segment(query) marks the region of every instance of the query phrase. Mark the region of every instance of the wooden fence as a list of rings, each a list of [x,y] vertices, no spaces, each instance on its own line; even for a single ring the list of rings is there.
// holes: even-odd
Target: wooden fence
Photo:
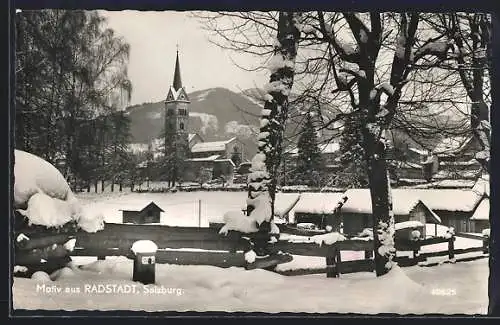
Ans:
[[[97,256],[102,259],[108,256],[127,256],[132,258],[131,246],[136,240],[152,240],[160,248],[156,254],[157,263],[163,263],[187,265],[210,265],[222,267],[236,266],[241,267],[246,266],[244,252],[250,249],[249,242],[237,232],[229,232],[227,236],[223,236],[218,233],[219,228],[174,227],[154,225],[105,224],[104,230],[94,233],[78,232],[76,237],[77,241],[73,255],[80,256]],[[281,251],[294,255],[326,257],[326,268],[313,273],[326,273],[328,277],[336,277],[340,274],[365,271],[370,272],[374,270],[373,251],[373,240],[353,240],[339,241],[332,245],[319,245],[313,242],[292,242],[285,240],[279,240],[274,246],[274,250]],[[463,249],[455,249],[453,244],[456,237],[446,238],[439,237],[416,241],[396,242],[396,250],[413,251],[413,259],[398,258],[398,262],[403,266],[412,265],[429,257],[447,255],[451,260],[457,254],[481,251],[485,252],[485,246]],[[448,242],[448,250],[437,252],[419,254],[420,247],[444,242]],[[341,261],[341,251],[365,251],[365,259],[350,261]]]

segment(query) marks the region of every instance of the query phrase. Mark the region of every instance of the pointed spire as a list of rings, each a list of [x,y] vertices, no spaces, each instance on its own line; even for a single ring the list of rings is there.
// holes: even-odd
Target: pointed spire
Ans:
[[[176,59],[175,70],[174,75],[173,86],[176,91],[182,88],[181,75],[180,70],[179,55],[178,48],[178,44],[177,46],[177,50]]]

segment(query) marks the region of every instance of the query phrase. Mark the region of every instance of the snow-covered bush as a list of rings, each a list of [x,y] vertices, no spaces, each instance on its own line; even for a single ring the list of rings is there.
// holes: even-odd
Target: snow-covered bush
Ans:
[[[27,218],[29,224],[39,225],[49,227],[60,227],[72,221],[76,221],[79,227],[88,232],[94,232],[102,229],[104,225],[104,216],[98,212],[87,210],[82,208],[63,176],[53,165],[39,157],[23,151],[15,150],[15,157],[14,172],[15,176],[14,189],[14,205],[22,215]]]
[[[231,230],[238,231],[244,233],[253,233],[258,231],[257,225],[255,221],[247,216],[240,210],[236,210],[234,211],[229,211],[225,213],[223,217],[224,225],[220,230],[219,233],[225,235]]]

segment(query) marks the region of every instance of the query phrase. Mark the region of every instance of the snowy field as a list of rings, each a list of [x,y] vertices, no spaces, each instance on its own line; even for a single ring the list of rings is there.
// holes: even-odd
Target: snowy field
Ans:
[[[199,227],[199,209],[201,200],[201,227],[208,227],[209,221],[221,221],[225,212],[233,210],[240,210],[245,207],[247,195],[246,192],[205,192],[187,192],[165,193],[135,193],[127,192],[89,193],[80,193],[76,195],[83,205],[91,206],[92,208],[100,211],[104,214],[106,223],[122,223],[122,214],[121,209],[134,208],[138,207],[141,208],[153,201],[166,212],[161,212],[161,219],[159,223],[172,226],[186,226]]]
[[[326,278],[326,274],[287,276],[263,270],[247,270],[235,267],[225,269],[211,266],[201,266],[156,264],[156,285],[145,286],[132,280],[133,262],[125,257],[109,257],[104,261],[97,261],[95,257],[74,257],[73,265],[49,277],[43,274],[35,276],[31,279],[14,278],[13,293],[14,309],[79,310],[209,311],[281,312],[338,313],[355,313],[370,314],[385,313],[418,314],[434,313],[441,314],[485,314],[487,309],[488,258],[429,267],[415,266],[395,269],[387,276],[376,278],[374,273],[343,274],[340,278]],[[243,208],[246,201],[246,192],[201,192],[147,193],[115,192],[111,193],[81,193],[77,195],[81,203],[92,209],[103,213],[107,222],[122,222],[120,210],[132,207],[142,207],[154,200],[165,212],[161,214],[161,223],[174,226],[199,226],[198,211],[201,199],[201,226],[206,227],[209,221],[220,221],[225,212]],[[279,265],[277,271],[291,271],[301,269],[321,269],[326,266],[324,257],[294,256],[294,261]],[[456,237],[455,248],[479,247],[483,244],[481,240]],[[364,252],[346,252],[341,256],[344,261],[364,258]],[[447,250],[447,243],[424,246],[423,251],[436,251]],[[444,235],[448,227],[438,226],[438,235]],[[434,226],[429,224],[426,232],[433,234]],[[434,258],[444,263],[448,256]]]
[[[94,258],[77,258],[74,265],[53,276],[53,280],[15,278],[13,288],[13,305],[15,309],[74,310],[196,311],[293,312],[324,313],[330,312],[375,314],[380,313],[418,314],[430,313],[449,314],[453,313],[468,314],[486,314],[488,302],[487,292],[488,264],[487,259],[425,268],[418,266],[402,269],[396,267],[390,274],[382,278],[376,278],[374,273],[360,273],[343,275],[339,278],[326,278],[325,274],[297,276],[284,276],[262,270],[249,271],[234,267],[226,269],[209,266],[187,266],[156,264],[156,285],[145,286],[132,280],[132,261],[123,257],[111,257],[104,261],[98,261]]]

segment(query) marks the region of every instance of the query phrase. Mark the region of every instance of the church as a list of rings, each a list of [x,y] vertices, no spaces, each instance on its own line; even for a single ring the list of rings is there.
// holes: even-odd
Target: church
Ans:
[[[240,163],[249,159],[245,155],[243,143],[236,137],[209,142],[205,141],[198,133],[189,133],[188,129],[189,123],[190,101],[188,94],[182,84],[179,58],[179,54],[177,50],[173,82],[168,91],[165,103],[165,123],[164,121],[165,138],[160,141],[168,144],[165,148],[167,154],[175,152],[177,157],[183,157],[182,173],[176,177],[180,180],[197,182],[200,178],[200,173],[202,172],[211,174],[211,179],[219,179],[223,178],[225,182],[231,182],[233,178],[235,170],[239,167]]]

